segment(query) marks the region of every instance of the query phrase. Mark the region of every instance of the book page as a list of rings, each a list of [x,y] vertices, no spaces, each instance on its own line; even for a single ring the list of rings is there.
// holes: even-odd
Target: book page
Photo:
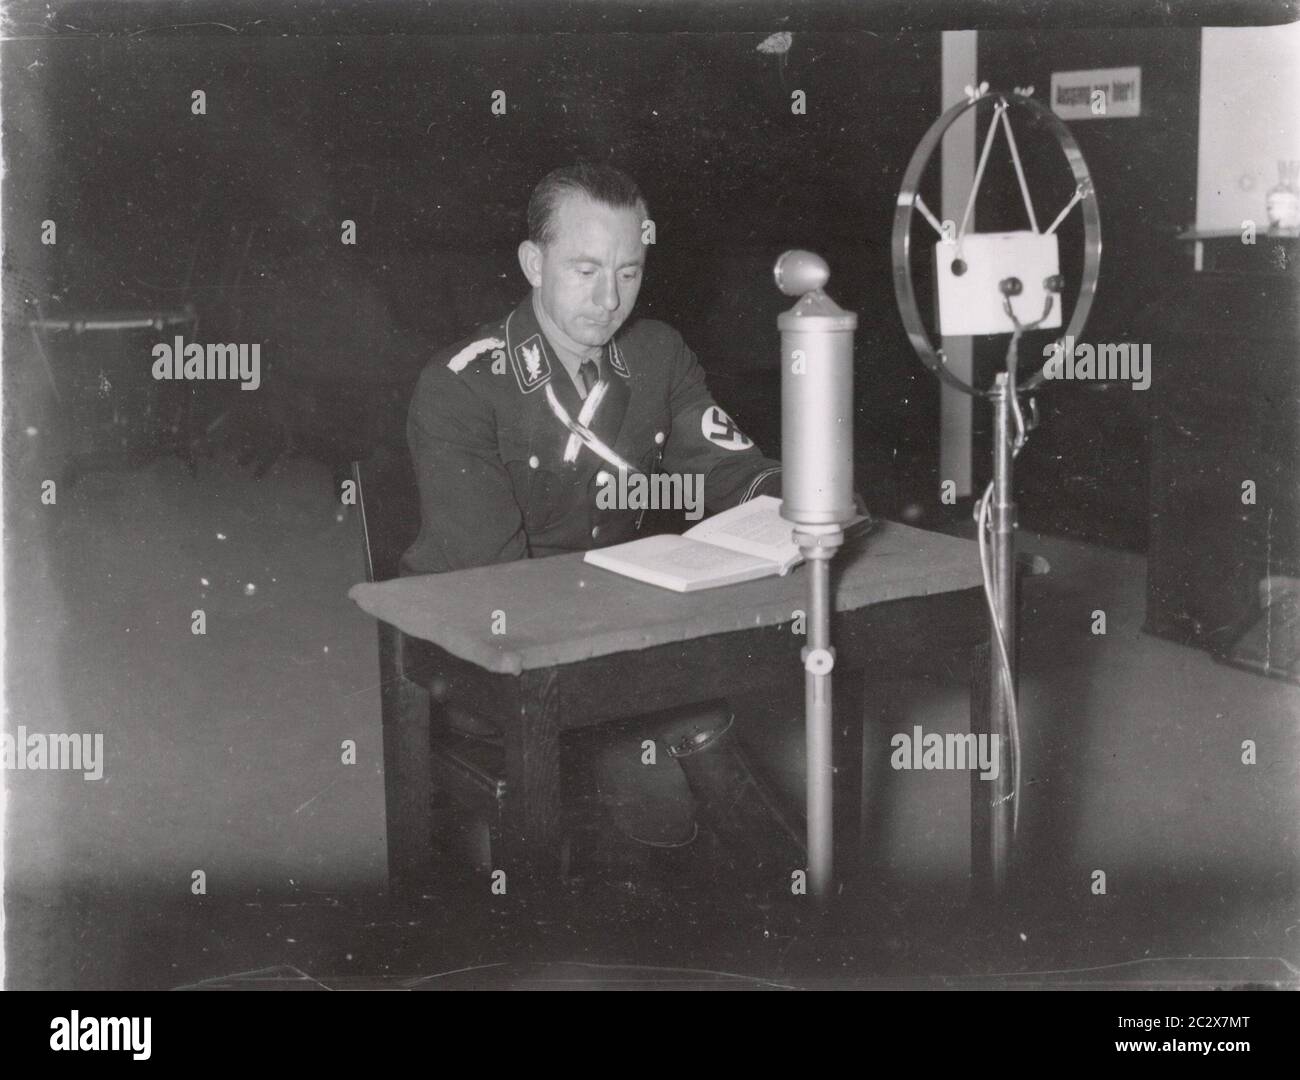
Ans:
[[[679,536],[662,535],[650,537],[587,552],[583,558],[587,563],[665,588],[683,592],[729,584],[775,574],[778,569],[772,562]]]
[[[687,537],[774,562],[784,571],[800,559],[800,554],[792,539],[793,524],[780,517],[781,499],[764,495],[707,519],[683,534]]]

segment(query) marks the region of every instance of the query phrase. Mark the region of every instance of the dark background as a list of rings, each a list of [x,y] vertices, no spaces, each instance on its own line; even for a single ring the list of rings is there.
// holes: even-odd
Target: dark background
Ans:
[[[614,162],[638,177],[650,201],[658,237],[639,311],[676,324],[715,376],[715,391],[762,444],[778,450],[777,314],[791,303],[771,283],[771,265],[786,247],[813,247],[832,262],[834,296],[864,316],[859,336],[862,458],[884,476],[931,451],[935,428],[915,418],[937,395],[907,349],[895,314],[888,257],[888,233],[898,178],[938,101],[939,37],[800,33],[786,63],[755,50],[764,34],[664,34],[67,40],[24,44],[9,76],[39,127],[10,123],[9,157],[21,173],[9,211],[12,229],[33,230],[47,214],[58,222],[59,241],[24,271],[67,309],[197,306],[204,340],[262,341],[264,388],[253,395],[200,385],[204,417],[225,403],[238,411],[246,434],[278,423],[327,437],[319,453],[344,459],[401,430],[406,394],[428,356],[501,312],[527,289],[515,260],[528,194],[546,170],[579,157]],[[339,221],[357,222],[358,246],[339,244]],[[191,90],[207,91],[207,116],[190,115]],[[790,92],[808,94],[807,115],[791,114]],[[496,88],[507,92],[507,116],[489,112]]]
[[[201,340],[262,342],[263,390],[189,384],[201,429],[226,413],[222,434],[255,447],[293,445],[337,465],[400,433],[411,383],[429,355],[497,315],[526,288],[514,258],[529,190],[546,170],[579,157],[616,163],[637,177],[648,195],[658,235],[639,311],[677,325],[711,373],[715,395],[769,452],[780,453],[776,315],[789,304],[770,283],[774,257],[792,245],[818,250],[832,265],[831,295],[861,316],[857,340],[857,483],[882,514],[938,515],[938,388],[908,348],[896,311],[887,244],[899,181],[912,150],[939,111],[940,32],[889,33],[856,27],[849,7],[831,3],[817,8],[830,32],[805,32],[796,17],[794,47],[784,60],[755,50],[767,32],[666,32],[702,17],[696,9],[651,4],[650,30],[543,34],[529,8],[489,6],[520,34],[414,33],[359,32],[360,18],[294,24],[335,34],[272,36],[273,19],[204,23],[201,9],[174,30],[38,34],[5,43],[6,333],[12,346],[37,301],[45,313],[197,307]],[[1072,124],[1096,181],[1105,239],[1101,287],[1086,339],[1149,341],[1145,318],[1188,261],[1174,235],[1194,220],[1199,29],[1162,29],[980,30],[978,74],[995,88],[1034,84],[1045,99],[1052,70],[1136,64],[1143,68],[1143,117]],[[1046,419],[1018,464],[1023,523],[1140,550],[1146,541],[1148,391],[1057,383],[1039,397]],[[1070,190],[1054,141],[1020,139],[1041,219],[1049,221]],[[979,203],[980,228],[994,228],[1020,201],[1004,152],[995,154]],[[11,419],[23,420],[22,350],[6,349]],[[1062,230],[1066,275],[1077,268],[1078,212]],[[987,473],[987,415],[977,406],[976,481]],[[108,7],[70,14],[61,26],[103,27]],[[551,5],[553,23],[573,26],[590,5]],[[46,248],[32,241],[46,216],[58,221],[59,244]],[[981,371],[1002,360],[1003,339],[980,345]],[[599,9],[615,29],[635,23],[624,4]],[[761,22],[724,16],[747,6],[716,5],[716,24]],[[357,246],[338,242],[343,218],[357,222]],[[207,115],[190,114],[191,90],[207,92]],[[791,115],[790,91],[807,92],[807,115]],[[507,116],[489,112],[494,89],[507,92]],[[950,26],[922,7],[916,23]]]

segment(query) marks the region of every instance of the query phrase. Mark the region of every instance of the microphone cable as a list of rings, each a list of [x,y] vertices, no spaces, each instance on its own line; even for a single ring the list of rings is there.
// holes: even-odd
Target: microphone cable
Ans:
[[[991,504],[995,483],[990,482],[976,505],[974,516],[977,522],[977,537],[984,594],[990,618],[1008,708],[1012,758],[1012,769],[1013,837],[1018,831],[1021,783],[1021,745],[1018,706],[1005,629],[999,615],[999,600],[991,571]],[[1027,441],[1027,432],[1018,399],[1017,384],[1018,344],[1024,328],[1016,321],[1007,355],[1007,391],[1016,428],[1012,451],[1013,461]],[[1014,588],[1014,582],[1009,582],[1008,587]]]

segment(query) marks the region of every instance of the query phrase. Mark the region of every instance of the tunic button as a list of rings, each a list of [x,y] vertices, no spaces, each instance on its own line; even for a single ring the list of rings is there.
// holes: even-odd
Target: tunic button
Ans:
[[[593,527],[591,531],[591,535],[592,539],[598,539],[600,532],[600,526],[598,525]]]
[[[529,459],[528,463],[530,467],[534,469],[538,468],[540,463],[539,459],[536,455],[532,455]]]
[[[654,440],[657,445],[662,445],[665,440],[665,436],[663,432],[657,432],[654,437]]]
[[[611,474],[602,469],[596,474],[595,479],[598,485],[603,486],[608,484],[611,482],[612,478]]]

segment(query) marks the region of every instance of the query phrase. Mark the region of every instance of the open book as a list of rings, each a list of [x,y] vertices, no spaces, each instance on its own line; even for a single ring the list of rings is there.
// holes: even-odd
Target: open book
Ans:
[[[584,562],[654,585],[680,592],[690,592],[787,573],[803,559],[792,539],[793,524],[780,516],[781,499],[764,495],[706,519],[681,535],[655,535],[585,553]],[[845,529],[850,536],[866,531],[871,519],[861,515]]]

